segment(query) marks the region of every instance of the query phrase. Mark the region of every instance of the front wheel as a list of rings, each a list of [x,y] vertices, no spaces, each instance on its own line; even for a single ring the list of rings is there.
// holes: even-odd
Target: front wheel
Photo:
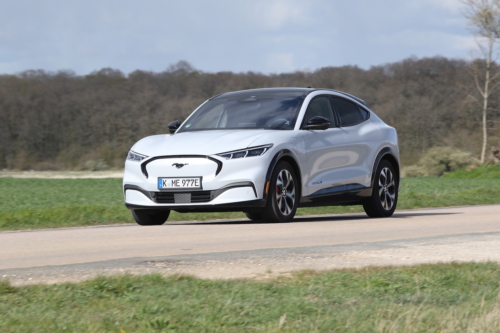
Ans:
[[[294,171],[290,164],[284,161],[277,164],[271,177],[266,207],[260,212],[264,220],[270,222],[288,222],[292,220],[297,210],[299,195],[299,185]]]
[[[141,209],[139,210],[131,210],[132,215],[137,224],[144,226],[155,225],[161,225],[165,223],[169,216],[171,210],[157,210]]]
[[[388,160],[382,160],[379,164],[376,171],[372,195],[362,204],[367,215],[371,217],[388,217],[392,216],[397,206],[398,194],[398,179],[395,178],[395,172],[394,167]]]

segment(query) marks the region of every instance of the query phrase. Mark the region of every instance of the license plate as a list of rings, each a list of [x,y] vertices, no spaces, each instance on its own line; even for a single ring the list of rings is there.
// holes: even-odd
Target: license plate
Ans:
[[[201,189],[201,177],[190,177],[188,178],[158,178],[158,188],[161,189]]]

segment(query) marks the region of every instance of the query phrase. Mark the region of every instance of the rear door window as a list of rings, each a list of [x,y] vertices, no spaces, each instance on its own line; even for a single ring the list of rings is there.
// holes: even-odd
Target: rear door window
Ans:
[[[366,110],[358,106],[358,108],[360,111],[362,115],[364,121],[365,120],[369,119],[369,112]]]
[[[333,105],[337,112],[340,119],[341,126],[344,127],[356,125],[368,119],[369,113],[363,109],[364,112],[361,111],[356,104],[353,103],[344,99],[335,97],[331,97],[331,101]]]

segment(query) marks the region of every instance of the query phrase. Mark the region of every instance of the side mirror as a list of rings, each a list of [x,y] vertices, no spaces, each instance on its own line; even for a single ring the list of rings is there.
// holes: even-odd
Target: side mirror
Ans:
[[[176,130],[180,127],[181,123],[180,121],[176,120],[168,124],[168,128],[170,133],[172,134],[176,132]]]
[[[330,126],[330,121],[327,119],[323,117],[319,116],[316,116],[309,119],[303,129],[308,130],[325,130],[329,128]]]

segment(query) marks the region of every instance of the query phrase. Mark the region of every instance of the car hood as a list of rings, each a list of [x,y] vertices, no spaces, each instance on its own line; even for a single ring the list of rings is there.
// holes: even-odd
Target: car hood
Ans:
[[[211,155],[234,150],[250,147],[252,143],[262,136],[275,131],[265,130],[214,130],[212,131],[186,132],[178,133],[171,135],[159,135],[147,137],[141,140],[134,145],[132,151],[149,156],[174,155]]]

